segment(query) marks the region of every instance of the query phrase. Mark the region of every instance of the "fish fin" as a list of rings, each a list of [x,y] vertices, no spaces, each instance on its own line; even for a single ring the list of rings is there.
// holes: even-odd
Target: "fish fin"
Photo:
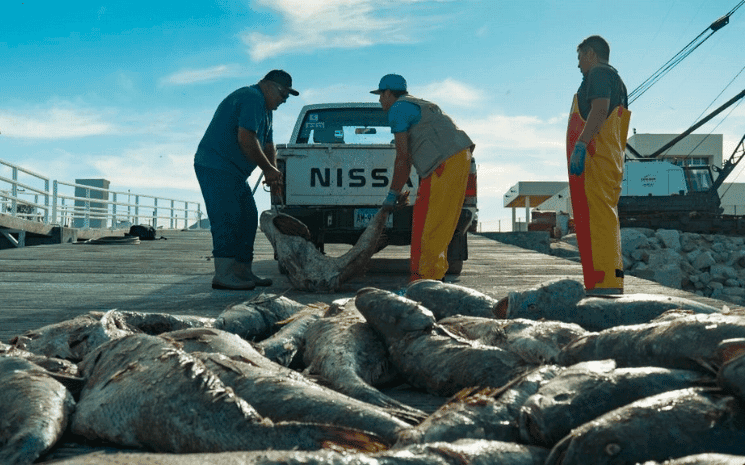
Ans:
[[[322,447],[339,452],[360,452],[371,453],[383,451],[389,449],[390,445],[385,443],[383,439],[371,433],[365,432],[360,430],[346,429],[329,426],[324,426],[325,431],[330,434],[330,438],[322,442]]]

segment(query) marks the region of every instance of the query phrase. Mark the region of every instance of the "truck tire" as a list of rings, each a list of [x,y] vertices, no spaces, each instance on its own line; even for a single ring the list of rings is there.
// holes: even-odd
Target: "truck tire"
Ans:
[[[447,271],[446,270],[446,274],[451,275],[460,275],[462,271],[464,261],[462,260],[451,260],[447,263],[449,263],[449,267]]]

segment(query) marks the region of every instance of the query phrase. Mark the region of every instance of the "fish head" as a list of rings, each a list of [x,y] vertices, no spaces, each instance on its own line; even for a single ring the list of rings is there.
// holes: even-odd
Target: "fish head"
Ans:
[[[415,301],[388,291],[374,288],[363,288],[357,292],[355,300],[357,308],[374,328],[388,337],[398,338],[402,337],[407,333],[427,330],[433,327],[436,321],[432,312]]]

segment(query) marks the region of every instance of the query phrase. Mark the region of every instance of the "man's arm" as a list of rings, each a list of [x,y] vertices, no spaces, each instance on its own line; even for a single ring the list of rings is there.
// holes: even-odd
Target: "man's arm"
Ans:
[[[610,100],[609,98],[599,98],[591,100],[591,108],[589,113],[583,130],[577,141],[589,144],[594,136],[600,131],[608,115]]]
[[[238,142],[242,152],[247,159],[255,164],[262,170],[267,184],[272,185],[279,183],[281,184],[282,178],[281,174],[276,167],[276,151],[273,144],[266,144],[263,150],[262,150],[255,132],[239,127],[238,130]]]
[[[409,152],[408,141],[408,132],[400,132],[398,133],[394,133],[394,137],[396,150],[396,158],[394,164],[393,178],[392,179],[390,189],[396,192],[400,193],[409,177],[412,164]]]

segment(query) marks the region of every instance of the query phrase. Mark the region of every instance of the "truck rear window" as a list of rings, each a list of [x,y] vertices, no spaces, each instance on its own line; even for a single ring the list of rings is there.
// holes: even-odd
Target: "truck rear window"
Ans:
[[[307,112],[295,143],[304,144],[392,144],[393,137],[388,123],[387,114],[382,108],[337,108],[335,109],[321,109]]]

